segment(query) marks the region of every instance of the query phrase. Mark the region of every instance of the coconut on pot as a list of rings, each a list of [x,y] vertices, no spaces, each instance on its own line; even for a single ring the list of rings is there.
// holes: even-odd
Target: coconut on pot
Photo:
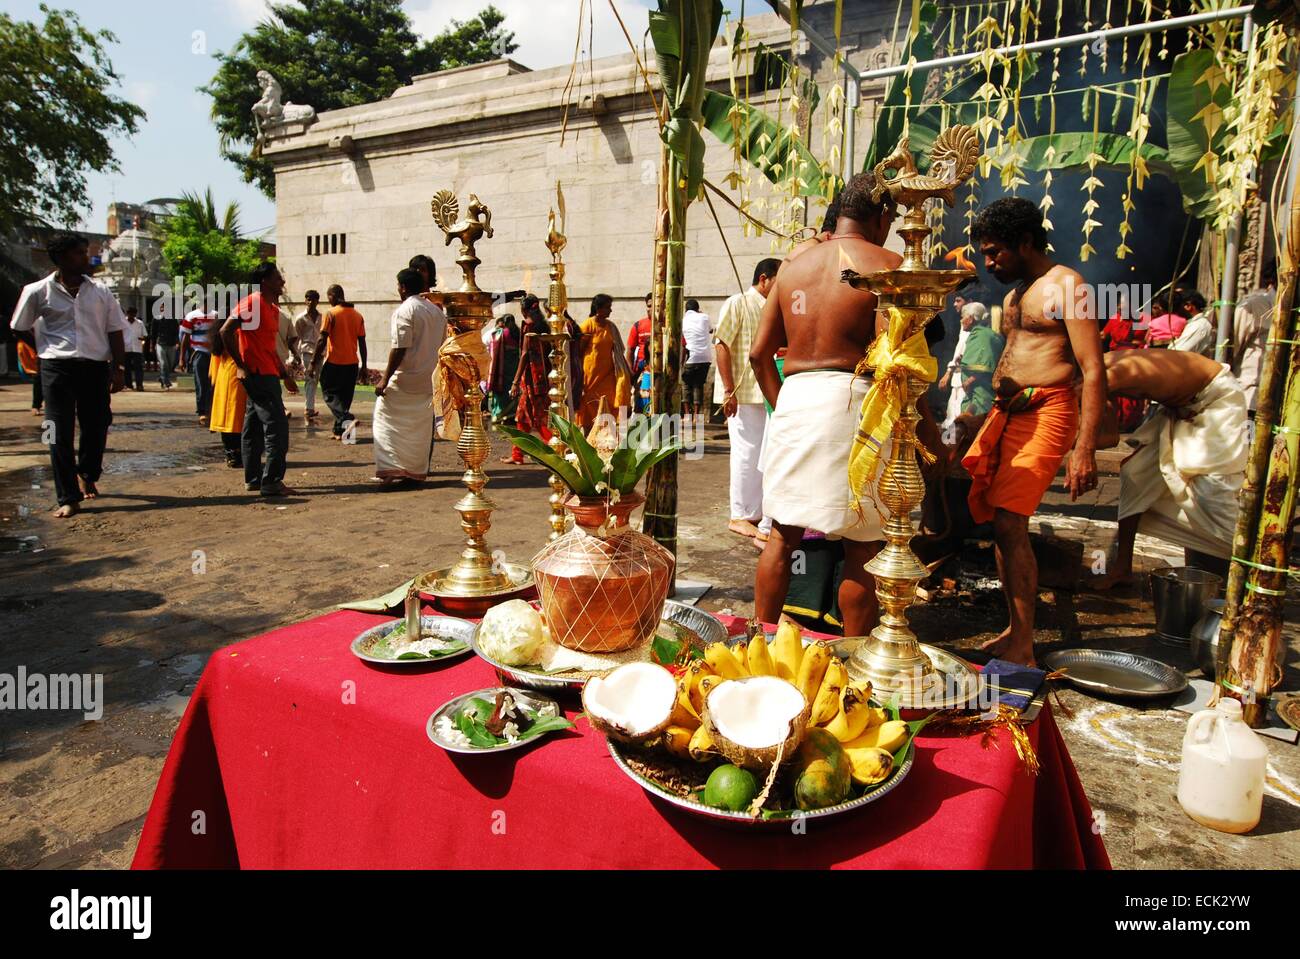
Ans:
[[[792,761],[805,734],[810,705],[798,688],[786,680],[773,676],[754,676],[720,683],[707,694],[703,719],[718,752],[734,764],[753,770],[766,770],[776,761],[779,749],[783,746],[782,761]]]
[[[668,726],[677,700],[677,687],[672,672],[654,663],[636,662],[620,666],[603,677],[593,677],[584,684],[582,698],[584,710],[593,727],[615,740],[635,745],[643,745],[661,735]]]

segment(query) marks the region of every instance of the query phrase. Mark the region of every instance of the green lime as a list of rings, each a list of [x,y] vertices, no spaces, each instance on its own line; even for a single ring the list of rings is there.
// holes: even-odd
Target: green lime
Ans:
[[[747,811],[758,792],[758,786],[753,775],[744,769],[728,764],[719,767],[712,772],[706,783],[703,795],[704,804],[732,811]]]

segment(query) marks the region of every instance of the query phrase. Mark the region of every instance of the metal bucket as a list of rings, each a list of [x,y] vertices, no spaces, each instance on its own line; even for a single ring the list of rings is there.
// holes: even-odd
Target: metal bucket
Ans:
[[[1213,573],[1190,567],[1175,567],[1151,572],[1150,579],[1157,633],[1163,638],[1182,644],[1190,644],[1193,628],[1203,615],[1210,600],[1216,597],[1223,586],[1223,578]]]

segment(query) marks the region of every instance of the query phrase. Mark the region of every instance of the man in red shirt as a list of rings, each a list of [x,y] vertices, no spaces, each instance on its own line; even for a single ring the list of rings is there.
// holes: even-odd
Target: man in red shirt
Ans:
[[[288,443],[288,421],[280,390],[281,380],[292,395],[298,393],[296,384],[280,359],[277,348],[279,325],[279,300],[284,288],[284,279],[273,263],[264,261],[252,271],[250,278],[257,291],[240,301],[219,330],[229,358],[236,364],[248,398],[248,405],[241,440],[246,489],[268,497],[290,495],[293,491],[283,484]]]
[[[652,308],[652,294],[647,293],[645,299],[646,315],[636,321],[630,330],[627,340],[627,356],[628,364],[633,374],[633,390],[641,375],[649,360],[649,346],[652,333],[652,320],[650,315]]]

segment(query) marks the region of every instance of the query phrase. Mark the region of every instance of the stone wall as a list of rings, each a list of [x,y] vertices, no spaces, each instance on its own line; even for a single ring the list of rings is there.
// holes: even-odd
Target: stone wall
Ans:
[[[452,189],[464,205],[472,192],[491,208],[495,236],[479,243],[479,286],[493,290],[525,289],[545,295],[548,254],[542,243],[557,180],[562,183],[567,210],[565,257],[572,316],[584,318],[590,297],[601,291],[615,296],[614,322],[624,331],[643,313],[641,299],[651,286],[655,205],[660,146],[650,100],[631,54],[581,63],[570,85],[568,66],[535,72],[505,60],[419,77],[385,101],[326,113],[302,133],[270,141],[264,153],[276,166],[278,257],[295,304],[309,287],[322,291],[336,281],[367,318],[374,366],[388,349],[388,317],[396,300],[396,274],[415,253],[427,253],[438,263],[440,288],[455,288],[461,282],[454,257],[432,219],[429,202],[435,190]],[[749,283],[755,263],[774,252],[772,236],[745,236],[738,213],[715,198],[714,206],[740,275],[740,284],[706,203],[692,204],[688,229],[687,297],[697,297],[712,316],[723,299]],[[870,2],[845,13],[844,37],[851,61],[863,68],[881,62],[883,33],[892,29],[895,4]],[[773,14],[745,19],[747,34],[777,48],[790,46],[790,28]],[[707,132],[706,176],[719,186],[735,167],[731,150]],[[831,62],[809,51],[801,36],[794,46],[804,67],[817,71],[823,93],[831,79]],[[725,89],[729,74],[729,48],[720,40],[712,54],[709,83]],[[859,163],[870,137],[872,103],[859,110],[857,155]],[[808,21],[829,37],[832,3],[811,5]],[[813,199],[806,214],[809,224],[820,224],[825,205]],[[819,109],[809,139],[820,156],[822,113]],[[766,181],[754,172],[755,195],[768,194]],[[879,96],[881,83],[864,90],[864,97]],[[317,236],[327,252],[316,256]]]

